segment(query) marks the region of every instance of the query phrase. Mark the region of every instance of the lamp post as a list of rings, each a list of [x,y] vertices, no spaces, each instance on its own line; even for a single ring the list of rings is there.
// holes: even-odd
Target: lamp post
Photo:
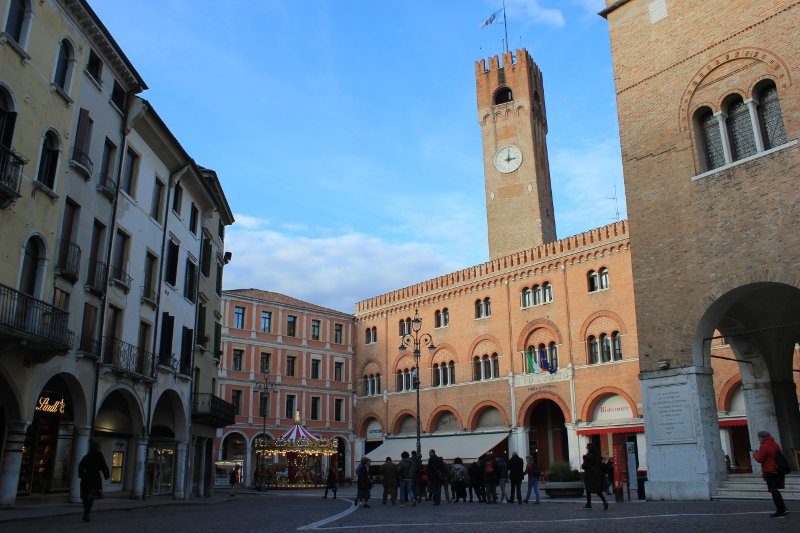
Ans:
[[[259,479],[258,490],[260,491],[264,483],[265,471],[265,467],[262,462],[265,461],[264,450],[269,446],[269,440],[266,436],[266,428],[267,410],[265,402],[268,395],[262,394],[259,403],[263,421],[262,434],[255,440],[255,447],[260,451],[258,465]],[[256,385],[258,389],[263,389],[265,393],[275,389],[275,384],[269,382],[270,372],[268,368],[262,371],[263,381],[258,381]]]
[[[420,397],[420,380],[419,376],[421,349],[422,344],[426,345],[431,356],[435,353],[436,348],[431,335],[427,333],[420,333],[422,320],[419,316],[418,308],[416,309],[414,318],[411,322],[411,331],[405,333],[401,339],[401,343],[399,349],[401,355],[405,355],[408,346],[413,345],[413,355],[415,359],[416,367],[412,375],[413,379],[413,386],[416,390],[416,448],[418,459],[422,461],[421,446]]]

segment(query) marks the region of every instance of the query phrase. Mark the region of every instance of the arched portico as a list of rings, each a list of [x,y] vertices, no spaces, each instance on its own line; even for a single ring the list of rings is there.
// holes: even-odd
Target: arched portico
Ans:
[[[524,428],[527,434],[525,454],[534,456],[542,470],[546,470],[552,463],[569,461],[569,435],[565,424],[569,421],[569,412],[565,403],[557,395],[545,392],[535,394],[526,400],[519,412],[519,427]]]

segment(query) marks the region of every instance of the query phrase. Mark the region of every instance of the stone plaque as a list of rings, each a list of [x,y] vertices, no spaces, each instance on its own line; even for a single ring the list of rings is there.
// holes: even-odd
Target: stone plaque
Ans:
[[[647,438],[653,445],[695,442],[696,438],[694,426],[693,411],[690,398],[689,386],[685,383],[660,386],[651,388],[650,407],[649,411],[652,418],[647,425]]]

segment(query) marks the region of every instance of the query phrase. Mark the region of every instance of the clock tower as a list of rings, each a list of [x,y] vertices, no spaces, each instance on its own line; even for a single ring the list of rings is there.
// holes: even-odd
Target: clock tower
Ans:
[[[490,260],[553,241],[556,237],[546,140],[547,127],[542,74],[525,49],[520,49],[514,54],[507,52],[502,55],[502,64],[497,56],[476,63],[476,77],[478,116],[482,132],[488,233]]]

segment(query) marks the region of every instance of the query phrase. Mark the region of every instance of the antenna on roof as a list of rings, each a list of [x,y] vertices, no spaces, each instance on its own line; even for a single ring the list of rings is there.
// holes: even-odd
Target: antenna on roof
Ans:
[[[506,8],[505,4],[505,0],[503,0],[503,10],[504,22],[505,40],[505,44],[506,52],[508,52],[508,42],[507,27]]]
[[[615,222],[619,222],[620,218],[620,215],[618,201],[618,196],[617,191],[616,182],[614,179],[613,186],[614,190],[614,194],[613,197],[607,199],[611,200],[613,199],[615,203],[615,219],[614,217]]]

